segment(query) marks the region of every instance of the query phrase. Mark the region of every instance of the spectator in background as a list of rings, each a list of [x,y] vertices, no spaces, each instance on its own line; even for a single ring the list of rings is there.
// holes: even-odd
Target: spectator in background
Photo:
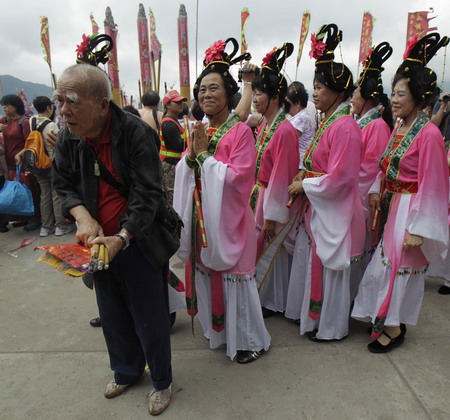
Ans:
[[[10,94],[2,97],[1,102],[5,115],[0,118],[0,130],[4,138],[5,156],[7,171],[6,179],[14,180],[16,175],[15,160],[15,155],[24,149],[25,142],[30,132],[29,118],[25,116],[25,110],[23,102],[20,97],[14,94]],[[33,192],[33,200],[35,205],[35,209],[39,209],[39,205],[38,188],[35,182],[35,179],[31,173],[25,173],[25,168],[22,166],[21,170],[20,181],[26,185]],[[36,214],[28,218],[28,222],[24,228],[27,232],[40,228],[40,219],[39,214]]]
[[[158,132],[160,127],[160,123],[163,116],[162,112],[158,110],[158,106],[160,101],[160,97],[157,93],[153,91],[145,92],[142,98],[142,103],[144,108],[139,110],[139,113],[142,119],[151,126],[154,130]]]
[[[431,122],[438,126],[442,134],[445,142],[446,141],[450,140],[450,93],[444,93],[440,98],[438,102],[434,106],[433,111],[433,115],[431,119]]]
[[[52,185],[51,168],[41,169],[36,168],[32,173],[40,185],[40,201],[41,223],[40,236],[45,237],[53,233],[57,236],[61,236],[72,231],[71,226],[67,224],[61,210],[60,199]],[[42,130],[41,133],[44,140],[44,146],[49,157],[53,160],[55,149],[48,137],[50,132],[56,135],[59,130],[57,126],[54,122],[55,112],[55,106],[49,98],[45,96],[37,96],[32,103],[38,114],[30,118],[29,122],[32,129]],[[16,165],[22,164],[24,154],[26,150],[25,148],[15,156]]]

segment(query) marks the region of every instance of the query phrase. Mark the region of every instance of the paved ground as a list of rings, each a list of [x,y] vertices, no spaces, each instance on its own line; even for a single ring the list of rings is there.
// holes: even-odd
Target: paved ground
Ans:
[[[272,336],[272,348],[255,363],[242,366],[230,361],[222,348],[211,352],[197,322],[195,337],[191,333],[189,316],[180,312],[172,333],[174,383],[173,403],[161,417],[169,419],[369,419],[450,419],[450,296],[437,295],[440,279],[428,279],[419,326],[409,328],[407,340],[403,346],[387,355],[372,355],[365,349],[369,339],[364,325],[352,321],[350,337],[340,343],[314,344],[298,334],[298,327],[280,316],[269,319],[266,324]],[[39,253],[32,250],[36,245],[72,241],[74,236],[39,238],[31,245],[17,252],[18,258],[11,257],[5,252],[19,245],[22,239],[33,236],[19,228],[0,235],[0,396],[0,419],[14,420],[19,419],[148,419],[146,394],[150,387],[149,375],[123,395],[113,400],[103,398],[103,388],[111,378],[106,350],[101,330],[90,327],[88,321],[97,314],[94,293],[86,288],[79,279],[72,280],[43,263],[34,263]]]

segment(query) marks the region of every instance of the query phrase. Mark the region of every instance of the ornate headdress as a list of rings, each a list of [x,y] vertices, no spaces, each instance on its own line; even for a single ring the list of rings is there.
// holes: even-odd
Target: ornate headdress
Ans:
[[[202,72],[195,83],[193,91],[195,100],[198,100],[198,92],[201,81],[206,74],[213,72],[220,73],[224,78],[228,87],[234,94],[238,91],[238,87],[235,81],[229,72],[229,67],[241,61],[251,59],[250,53],[246,53],[241,55],[236,58],[235,57],[239,49],[239,45],[236,39],[233,38],[229,38],[224,41],[219,40],[214,43],[205,51],[204,68]],[[226,47],[229,42],[231,42],[233,46],[233,50],[230,54],[225,51]]]
[[[311,46],[310,57],[316,59],[315,68],[315,72],[321,75],[325,82],[326,86],[335,91],[340,92],[349,91],[353,88],[352,75],[350,71],[344,64],[335,62],[334,59],[335,58],[334,51],[342,40],[343,34],[334,23],[321,26],[317,34],[311,34]]]
[[[404,77],[414,98],[419,101],[426,101],[438,94],[438,89],[436,85],[437,77],[434,71],[426,67],[427,64],[440,48],[449,44],[449,38],[445,36],[441,38],[439,33],[435,32],[426,35],[420,39],[417,37],[412,38],[408,43],[406,50],[403,57],[404,61],[399,67],[394,78],[394,81]]]
[[[357,84],[360,87],[361,95],[365,100],[376,99],[380,99],[384,94],[381,74],[384,69],[382,66],[385,61],[392,55],[393,50],[388,42],[382,42],[373,49],[369,53],[362,63],[363,65],[363,69],[359,77]]]
[[[77,56],[77,63],[91,64],[92,65],[97,66],[101,63],[106,64],[110,57],[109,53],[113,47],[113,43],[112,39],[109,35],[103,34],[87,36],[83,33],[81,44],[77,45],[77,50],[76,48]],[[102,42],[106,43],[99,50],[95,51],[94,50]]]
[[[281,72],[286,59],[293,53],[294,47],[292,43],[284,43],[282,47],[279,48],[275,47],[263,58],[261,66],[261,72],[259,76],[259,83],[255,80],[256,85],[261,85],[265,91],[269,92],[271,97],[279,93],[284,98],[287,88],[287,83],[285,78]]]

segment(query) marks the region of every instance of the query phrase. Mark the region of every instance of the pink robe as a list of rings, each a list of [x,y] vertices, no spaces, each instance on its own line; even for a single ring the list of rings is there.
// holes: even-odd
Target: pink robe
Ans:
[[[256,233],[253,213],[249,205],[249,198],[253,183],[255,168],[255,158],[254,139],[249,127],[242,123],[238,123],[219,140],[214,156],[207,156],[201,166],[202,207],[208,247],[202,249],[199,229],[197,229],[195,241],[196,247],[196,267],[195,276],[199,316],[205,335],[210,341],[211,349],[227,343],[227,353],[232,360],[238,350],[257,351],[270,348],[270,337],[264,325],[254,274],[256,258]],[[184,261],[189,261],[192,252],[191,243],[193,194],[195,185],[194,172],[183,157],[176,168],[175,178],[174,207],[184,222],[181,237],[181,243],[177,255]],[[223,305],[225,329],[217,328],[214,321],[216,303]],[[220,284],[223,290],[222,302],[218,301],[214,291]]]
[[[313,170],[324,175],[314,178],[303,179],[303,187],[312,208],[312,214],[310,224],[311,233],[317,246],[317,253],[324,267],[334,270],[343,270],[349,267],[351,258],[361,255],[364,249],[365,234],[363,209],[358,188],[358,179],[361,155],[361,131],[355,121],[349,116],[344,116],[333,123],[323,134],[318,145],[313,154],[312,161]]]
[[[261,188],[259,194],[255,212],[256,214],[256,221],[258,228],[262,229],[265,220],[271,220],[276,222],[281,225],[286,223],[290,218],[292,211],[286,206],[290,198],[287,188],[291,184],[293,179],[298,172],[299,162],[298,135],[290,122],[286,120],[279,125],[272,137],[262,156],[258,179],[268,186],[265,188]],[[264,243],[262,236],[258,240],[258,255],[261,253]],[[259,128],[258,135],[264,127],[263,123]]]
[[[442,260],[446,255],[448,243],[448,170],[441,133],[433,123],[426,123],[416,136],[400,161],[398,181],[402,182],[417,183],[417,192],[412,194],[404,193],[394,193],[391,202],[383,236],[362,280],[352,315],[356,319],[369,320],[374,323],[372,338],[377,338],[385,325],[397,326],[401,323],[416,325],[424,291],[424,281],[426,265],[430,262]],[[402,246],[407,232],[424,238],[421,247],[405,251]],[[380,173],[370,192],[378,193],[384,173]]]

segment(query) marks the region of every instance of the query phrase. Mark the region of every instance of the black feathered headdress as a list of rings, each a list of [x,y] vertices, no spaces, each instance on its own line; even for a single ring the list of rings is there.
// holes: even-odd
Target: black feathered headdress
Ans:
[[[384,95],[381,74],[384,70],[382,66],[385,61],[392,55],[393,50],[388,42],[382,42],[373,49],[363,61],[363,69],[359,77],[357,84],[360,87],[361,95],[365,100],[378,99]]]
[[[344,64],[335,62],[334,59],[335,58],[334,51],[343,38],[343,32],[334,24],[322,25],[316,35],[312,34],[311,39],[312,43],[311,48],[310,57],[316,59],[315,68],[316,74],[320,74],[325,82],[326,86],[335,91],[340,92],[348,91],[349,93],[353,88],[353,80],[351,72]]]
[[[82,42],[79,46],[78,44],[76,49],[77,55],[77,63],[91,64],[92,65],[97,66],[101,63],[106,64],[110,57],[109,53],[113,47],[113,41],[110,36],[105,34],[93,35],[89,37],[84,34],[83,33]],[[101,42],[106,42],[99,50],[95,51],[93,50],[98,47]]]
[[[205,58],[203,63],[205,67],[195,83],[193,91],[195,100],[198,100],[198,92],[201,81],[205,75],[214,72],[216,72],[222,75],[225,81],[227,91],[233,95],[239,90],[236,82],[230,74],[229,71],[230,66],[242,61],[251,59],[251,53],[245,53],[235,58],[236,55],[239,49],[239,45],[236,39],[232,38],[229,38],[224,41],[218,40],[205,51]],[[228,43],[233,44],[233,51],[228,54],[225,50]]]

